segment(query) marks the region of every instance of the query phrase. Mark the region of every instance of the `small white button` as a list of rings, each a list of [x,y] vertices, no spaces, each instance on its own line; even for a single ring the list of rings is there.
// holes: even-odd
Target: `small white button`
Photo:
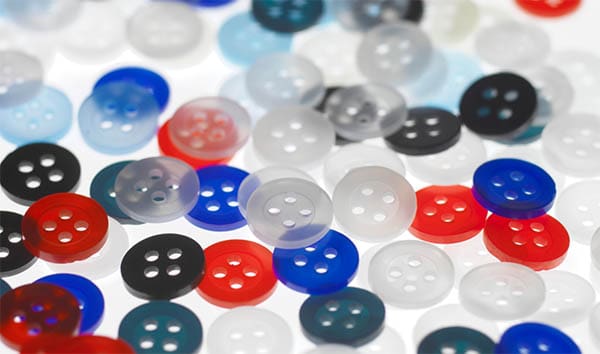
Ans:
[[[572,239],[577,242],[588,245],[592,240],[593,233],[600,227],[600,181],[596,180],[589,180],[576,183],[571,185],[562,192],[558,197],[555,203],[555,211],[557,219],[566,227]],[[597,159],[600,155],[596,155]]]
[[[304,354],[360,354],[357,350],[351,347],[335,344],[323,344],[325,345],[320,345],[313,349],[308,351],[304,352]]]
[[[600,108],[600,103],[597,92],[600,92],[600,57],[594,53],[578,50],[568,50],[566,51],[558,51],[552,54],[549,59],[549,63],[566,74],[574,88],[575,92],[575,96],[573,106],[571,112],[597,113]]]
[[[433,1],[427,3],[427,8],[423,22],[423,26],[432,37],[434,41],[444,44],[451,44],[459,42],[472,33],[477,26],[480,16],[478,6],[471,0],[455,0],[451,1]]]
[[[456,278],[455,287],[458,287],[463,277],[471,270],[481,265],[499,262],[496,258],[489,253],[483,242],[481,235],[479,235],[471,239],[458,243],[444,245],[442,249],[446,252],[453,262]]]
[[[37,58],[16,50],[0,50],[0,108],[2,108],[19,105],[28,101],[38,94],[44,81],[44,74],[42,64]]]
[[[596,270],[600,271],[600,227],[598,227],[598,228],[592,237],[591,242],[590,248],[592,261],[593,264],[596,268]]]
[[[564,114],[569,111],[573,103],[575,94],[573,86],[567,76],[560,70],[552,66],[539,66],[525,72],[525,77],[528,79],[538,92],[538,106],[533,124],[533,126],[544,125],[554,117]]]
[[[6,0],[2,2],[4,10],[10,19],[16,22],[21,26],[41,32],[61,29],[73,22],[79,16],[82,3],[80,0],[62,0],[58,1],[40,0],[29,0],[25,1],[17,0]]]
[[[600,303],[599,303],[594,306],[590,315],[589,322],[591,335],[593,340],[597,347],[596,349],[600,348]]]
[[[402,338],[398,332],[390,327],[391,326],[386,326],[380,334],[372,341],[358,348],[358,351],[362,354],[388,354],[392,353],[397,354],[402,354],[406,353],[405,344]]]

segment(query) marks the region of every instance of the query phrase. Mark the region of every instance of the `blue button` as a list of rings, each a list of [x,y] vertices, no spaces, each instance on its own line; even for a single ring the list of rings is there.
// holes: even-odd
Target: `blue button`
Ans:
[[[459,354],[470,353],[476,353],[489,354],[493,353],[495,346],[494,341],[484,334],[476,330],[464,327],[447,327],[432,332],[425,337],[418,345],[417,354],[423,354],[446,353],[446,351]]]
[[[340,290],[347,286],[353,278],[358,267],[359,257],[357,249],[350,239],[337,231],[331,230],[316,243],[306,248],[292,249],[285,249],[275,248],[273,255],[273,268],[278,279],[287,286],[296,291],[315,295],[326,294]]]
[[[495,159],[487,162],[478,167],[474,174],[472,191],[475,198],[480,204],[490,211],[503,217],[517,219],[527,219],[536,217],[544,214],[552,207],[556,192],[555,184],[551,176],[541,168],[531,163],[516,159]]]
[[[119,208],[116,202],[116,195],[114,189],[116,178],[119,172],[132,161],[121,161],[107,166],[98,172],[91,182],[90,191],[90,196],[102,205],[108,215],[114,218],[121,224],[140,224],[141,222],[132,219]]]
[[[256,20],[264,27],[275,32],[292,33],[304,30],[316,24],[320,19],[324,10],[323,0],[253,0],[252,5],[252,13]]]
[[[94,86],[94,90],[108,83],[117,82],[130,82],[141,86],[149,91],[154,97],[160,108],[161,112],[166,108],[170,95],[170,89],[166,80],[159,74],[146,68],[138,67],[123,67],[107,73],[98,80]]]
[[[182,0],[185,2],[192,5],[206,7],[216,7],[226,5],[236,0]]]
[[[200,195],[196,204],[192,210],[185,216],[188,221],[201,228],[214,231],[227,231],[236,229],[246,225],[246,221],[239,211],[237,199],[237,194],[239,186],[244,179],[248,176],[247,172],[233,167],[222,165],[217,165],[198,169],[196,173],[200,182]]]
[[[2,279],[0,277],[0,296],[1,296],[5,293],[11,290],[13,290],[12,289],[8,283]]]
[[[573,340],[568,336],[556,328],[547,325],[536,323],[523,323],[508,328],[501,337],[495,349],[495,354],[519,354],[523,353],[534,354],[560,353],[563,354],[580,354],[581,351]]]
[[[82,314],[80,328],[80,333],[92,333],[97,329],[101,322],[104,311],[104,298],[99,288],[92,282],[86,278],[78,275],[65,273],[59,273],[40,278],[35,283],[48,283],[63,287],[73,295],[78,300]]]

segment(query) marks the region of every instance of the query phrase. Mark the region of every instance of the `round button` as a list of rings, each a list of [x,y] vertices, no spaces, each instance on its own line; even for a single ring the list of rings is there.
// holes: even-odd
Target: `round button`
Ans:
[[[412,221],[416,208],[416,199],[414,190],[408,181],[401,175],[385,167],[372,166],[356,168],[347,173],[336,186],[333,195],[333,207],[336,220],[346,233],[352,237],[368,242],[380,242],[393,239],[405,231]]]
[[[331,230],[316,243],[305,248],[291,249],[275,248],[273,255],[273,266],[275,274],[282,283],[296,291],[313,295],[328,294],[342,289],[347,286],[354,277],[358,267],[359,255],[356,247],[349,238],[338,232]]]
[[[22,216],[16,213],[5,211],[0,211],[0,276],[9,276],[18,274],[24,271],[34,264],[37,259],[27,249],[22,241],[21,225],[22,223]]]
[[[475,268],[465,275],[461,281],[459,288],[459,296],[461,304],[469,311],[480,317],[492,320],[514,320],[528,316],[540,309],[544,301],[546,289],[542,278],[535,272],[529,268],[515,263],[490,263]]]
[[[243,240],[228,240],[213,244],[205,249],[206,263],[206,274],[196,291],[207,301],[217,306],[231,308],[248,305],[255,305],[264,301],[274,292],[277,281],[272,268],[272,254],[268,249],[254,242]]]
[[[291,354],[294,340],[291,329],[286,321],[278,315],[268,310],[249,307],[240,307],[228,311],[217,318],[212,324],[207,333],[207,349],[209,354],[234,354],[242,352],[273,354]]]
[[[532,123],[537,107],[537,92],[530,82],[520,76],[510,73],[498,73],[481,78],[472,84],[463,95],[460,104],[460,115],[465,125],[474,132],[485,137],[500,139],[510,139],[519,136],[528,129]]]
[[[313,349],[307,351],[302,354],[358,354],[359,351],[349,346],[344,345],[332,344],[323,344],[319,345]]]
[[[592,262],[595,267],[600,270],[600,227],[599,227],[594,234],[591,239],[590,249],[591,253]]]
[[[220,165],[201,168],[196,171],[198,178],[202,183],[200,190],[200,195],[196,204],[192,210],[185,216],[188,221],[201,228],[214,231],[227,231],[236,229],[245,225],[246,221],[240,212],[238,207],[237,194],[241,183],[249,175],[245,171],[229,166]]]
[[[217,7],[226,5],[236,0],[183,0],[183,1],[196,6],[205,7]]]
[[[239,73],[235,74],[226,79],[220,88],[218,96],[227,98],[236,102],[245,109],[251,117],[253,125],[266,114],[266,110],[253,100],[250,95],[247,88],[245,71]]]
[[[375,27],[366,33],[359,47],[357,55],[357,62],[360,70],[370,81],[394,84],[400,84],[417,81],[424,74],[433,58],[434,51],[428,36],[418,26],[405,22],[384,24]]]
[[[136,296],[145,299],[170,299],[184,295],[194,289],[200,282],[204,273],[205,258],[201,246],[195,241],[189,237],[177,234],[160,234],[145,239],[139,242],[127,251],[121,262],[121,275],[125,283],[126,289]]]
[[[467,240],[477,235],[485,226],[487,214],[487,210],[480,206],[474,198],[469,188],[458,185],[452,186],[430,186],[417,191],[416,195],[417,201],[417,208],[416,215],[409,229],[412,234],[425,241],[436,243],[455,243]]]
[[[12,290],[12,289],[8,283],[2,279],[0,277],[0,297],[6,293]]]
[[[199,181],[195,171],[187,164],[177,159],[166,157],[150,157],[130,163],[122,169],[117,176],[114,187],[118,207],[133,219],[144,222],[157,223],[170,221],[178,218],[188,213],[195,205],[199,196]]]
[[[181,353],[194,353],[199,350],[202,342],[203,332],[201,322],[191,310],[181,305],[166,301],[152,301],[132,309],[123,319],[119,326],[118,337],[131,345],[136,353],[155,353],[159,354],[176,352]]]
[[[253,0],[251,10],[254,17],[262,26],[269,30],[277,32],[290,33],[299,32],[315,25],[319,20],[323,14],[324,8],[323,0],[300,1],[286,0]]]
[[[53,344],[50,344],[48,348],[43,347],[44,353],[51,354],[79,354],[83,353],[92,354],[133,354],[135,353],[132,347],[126,342],[120,339],[115,339],[103,336],[89,335],[83,335],[78,337],[66,338],[52,338]],[[25,348],[23,351],[28,352]]]
[[[22,26],[33,30],[40,31],[57,30],[70,24],[79,16],[82,3],[77,0],[64,0],[58,1],[36,0],[32,0],[25,3],[19,0],[4,0],[3,5],[4,9],[11,20]]]
[[[562,190],[566,182],[566,176],[555,169],[549,164],[543,155],[541,149],[533,149],[527,145],[517,145],[508,147],[495,153],[492,158],[495,159],[506,158],[517,159],[529,162],[538,166],[547,172],[551,176],[555,183],[557,191]]]
[[[594,93],[600,91],[600,56],[583,50],[564,50],[562,51],[557,51],[550,56],[549,63],[562,71],[567,76],[574,88],[575,94],[572,112],[597,112],[600,107],[597,97]],[[587,79],[581,80],[582,76]]]
[[[73,336],[78,334],[81,316],[77,299],[65,289],[56,285],[40,283],[34,283],[19,287],[8,292],[3,295],[0,302],[0,335],[3,342],[13,349],[18,350],[26,343],[32,339],[48,335],[54,335]]]
[[[470,351],[481,353],[493,353],[495,346],[494,341],[486,335],[477,330],[465,327],[447,327],[435,331],[426,336],[419,344],[417,350],[417,354],[425,354],[442,353],[445,351],[453,351],[456,353],[466,353]]]
[[[559,17],[568,15],[577,10],[581,4],[581,0],[557,0],[559,1],[551,0],[516,0],[516,2],[522,9],[531,14],[543,17]]]
[[[0,89],[0,107],[4,108],[19,105],[24,103],[36,96],[42,87],[44,74],[42,64],[38,59],[20,51],[12,50],[0,50]]]
[[[100,203],[110,217],[112,217],[124,224],[137,224],[139,222],[132,219],[119,208],[116,201],[116,194],[114,190],[114,186],[118,173],[126,166],[133,161],[129,160],[115,163],[105,167],[96,174],[91,183],[90,188],[90,197]]]
[[[369,265],[368,276],[369,283],[374,292],[380,296],[384,302],[402,308],[422,308],[431,306],[443,300],[449,293],[454,283],[454,271],[451,259],[441,250],[435,246],[418,241],[398,241],[381,248],[373,257]]]
[[[496,346],[495,352],[500,353],[517,354],[526,351],[530,353],[558,353],[581,354],[581,351],[573,340],[564,333],[553,327],[544,324],[536,323],[522,323],[513,326],[507,329],[502,336]]]
[[[564,224],[573,240],[580,243],[589,244],[592,238],[594,231],[600,228],[600,205],[598,197],[600,190],[600,181],[592,180],[588,181],[584,181],[573,184],[563,191],[557,200],[555,210],[557,218]]]
[[[298,55],[283,53],[277,53],[259,58],[248,70],[246,76],[247,89],[252,99],[265,108],[273,108],[292,105],[314,106],[320,101],[325,91],[322,73],[312,62]]]
[[[0,50],[7,51],[15,51],[22,52],[36,58],[47,71],[52,67],[56,54],[56,40],[49,40],[48,36],[44,35],[37,35],[31,31],[24,31],[22,27],[11,21],[6,21],[6,15],[3,19],[0,8],[0,17],[4,20],[0,24],[0,30],[3,34],[3,39],[0,43]]]
[[[325,115],[333,124],[338,135],[348,140],[357,141],[390,135],[401,127],[406,120],[408,115],[407,103],[402,95],[391,86],[376,84],[366,84],[335,90],[328,98],[325,105]]]
[[[353,30],[367,30],[380,24],[395,23],[404,21],[419,22],[423,16],[424,12],[424,2],[421,0],[393,0],[389,1],[385,0],[348,0],[346,1],[336,1],[332,2],[333,10],[338,21],[343,27]]]
[[[455,273],[455,287],[458,287],[461,280],[470,270],[481,265],[498,262],[497,258],[490,254],[485,245],[482,237],[474,237],[469,240],[458,243],[450,244],[445,244],[442,248],[451,259],[454,265]]]
[[[589,324],[591,335],[594,341],[595,344],[600,343],[600,305],[596,304],[598,305],[595,305],[591,312],[589,320]]]
[[[480,18],[480,12],[479,8],[475,2],[471,0],[457,0],[459,1],[441,2],[437,1],[435,2],[427,3],[427,10],[423,25],[434,41],[444,44],[452,44],[459,43],[472,33],[478,26]]]
[[[398,332],[387,325],[379,335],[372,341],[364,345],[360,348],[360,352],[364,354],[382,354],[389,353],[402,354],[406,354],[406,347],[404,342],[402,338]]]
[[[374,294],[359,288],[347,287],[340,291],[325,295],[313,295],[304,301],[300,309],[300,320],[304,334],[310,340],[316,343],[337,343],[352,346],[360,346],[373,340],[381,333],[384,327],[385,313],[385,307],[382,301]]]
[[[30,206],[23,218],[22,225],[23,242],[26,248],[34,255],[49,262],[62,263],[67,263],[88,258],[102,248],[107,239],[108,221],[106,213],[100,204],[90,198],[72,193],[55,193],[39,200]]]
[[[436,92],[440,89],[445,81],[448,74],[448,65],[444,54],[441,49],[436,48],[433,52],[432,57],[428,66],[424,73],[420,76],[419,80],[402,85],[397,86],[397,89],[406,94],[410,99],[412,106],[421,106],[426,105],[429,99],[435,96]]]

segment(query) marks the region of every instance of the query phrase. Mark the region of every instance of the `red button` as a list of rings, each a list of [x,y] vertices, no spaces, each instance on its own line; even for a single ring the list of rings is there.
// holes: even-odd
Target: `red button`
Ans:
[[[85,335],[72,338],[63,343],[59,347],[55,347],[47,353],[50,354],[58,354],[62,353],[67,354],[78,354],[82,353],[95,354],[93,353],[102,354],[133,354],[135,353],[132,347],[127,343],[122,340],[110,338],[102,336]]]
[[[32,204],[23,217],[22,226],[23,241],[26,248],[34,255],[47,261],[57,263],[67,263],[85,259],[89,257],[101,249],[107,239],[108,221],[107,214],[100,204],[91,198],[71,193],[56,193],[43,198]]]
[[[70,293],[62,287],[46,283],[33,283],[28,285],[24,285],[4,294],[0,299],[0,336],[5,344],[17,350],[30,340],[39,340],[46,336],[50,337],[54,335],[73,336],[78,333],[81,317],[78,300]]]
[[[558,17],[567,15],[577,10],[581,3],[581,0],[516,0],[517,4],[526,11],[534,15],[545,17]]]
[[[417,237],[429,242],[446,244],[464,241],[475,236],[483,229],[487,215],[487,210],[477,203],[473,196],[470,188],[458,185],[452,186],[432,186],[421,189],[416,193],[417,201],[417,209],[415,217],[409,231]]]
[[[266,248],[254,242],[243,240],[229,240],[214,244],[205,249],[206,272],[204,277],[197,289],[200,295],[209,302],[215,305],[227,308],[249,305],[255,305],[267,299],[275,290],[276,280],[272,267],[272,253]]]
[[[488,218],[484,231],[484,242],[490,253],[502,261],[524,264],[537,271],[551,269],[557,266],[564,260],[570,243],[569,234],[560,222],[549,215],[545,215],[531,219],[517,220],[505,218],[494,214]]]

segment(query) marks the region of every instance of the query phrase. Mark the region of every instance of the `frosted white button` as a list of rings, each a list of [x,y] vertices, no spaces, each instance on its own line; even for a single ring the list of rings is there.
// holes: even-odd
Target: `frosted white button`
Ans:
[[[569,50],[567,51],[557,51],[549,58],[549,62],[554,66],[558,68],[566,74],[574,88],[575,92],[575,100],[572,111],[574,112],[597,113],[600,108],[597,92],[600,92],[600,56],[593,53],[577,50]]]
[[[220,88],[218,96],[228,98],[235,101],[243,107],[244,107],[252,119],[253,124],[266,113],[266,110],[253,101],[247,90],[246,83],[246,76],[245,71],[232,76],[226,80]]]
[[[325,344],[316,347],[303,353],[306,354],[358,354],[359,352],[354,348],[342,345],[332,344]]]
[[[536,118],[533,123],[533,126],[540,125],[540,118],[543,119],[543,125],[552,118],[564,114],[569,111],[573,103],[575,94],[573,86],[567,76],[560,70],[551,66],[540,66],[526,72],[524,76],[528,79],[538,92],[538,107],[536,113]]]
[[[37,95],[43,83],[43,76],[44,74],[41,62],[36,58],[24,53],[20,51],[8,50],[4,51],[0,51],[0,107],[8,107],[18,105],[27,101]]]
[[[75,20],[79,14],[82,1],[78,0],[4,0],[2,3],[4,9],[10,18],[21,26],[40,31],[55,30],[64,27]]]
[[[371,261],[374,256],[379,250],[385,246],[385,244],[376,244],[372,246],[360,255],[359,267],[357,272],[356,279],[358,286],[365,289],[370,289],[369,281],[368,280],[368,276],[369,266]]]
[[[407,156],[407,166],[410,172],[416,177],[428,183],[439,185],[450,185],[462,183],[471,179],[476,168],[486,161],[487,153],[483,141],[479,137],[463,128],[460,140],[452,147],[440,153],[423,156]]]
[[[550,122],[543,131],[542,136],[543,150],[546,158],[556,169],[571,176],[586,177],[590,177],[600,175],[600,117],[595,115],[585,114],[570,114],[563,116],[557,117]]]
[[[459,243],[444,245],[442,249],[446,252],[452,261],[454,266],[456,278],[454,286],[458,287],[463,277],[471,270],[481,265],[499,262],[496,258],[490,254],[484,244],[481,236],[478,236]]]
[[[560,194],[555,203],[555,213],[557,218],[567,229],[571,238],[575,241],[584,244],[590,244],[593,234],[600,226],[600,180],[592,180],[575,183],[571,185]]]
[[[532,163],[542,168],[551,176],[555,183],[558,191],[562,190],[566,182],[566,178],[564,174],[558,171],[552,166],[548,162],[543,155],[541,150],[528,146],[517,146],[519,145],[509,147],[494,154],[492,159],[507,158],[512,158],[524,160]]]
[[[56,39],[53,32],[39,32],[25,31],[17,25],[10,22],[0,21],[0,51],[10,50],[22,52],[34,57],[42,63],[45,71],[49,71],[54,61],[56,50]]]
[[[599,303],[594,306],[590,315],[589,322],[591,335],[597,347],[600,347],[600,303]]]
[[[298,106],[290,106],[276,109],[271,111],[257,122],[252,133],[252,139],[254,150],[259,160],[268,165],[282,165],[293,166],[298,168],[313,167],[317,165],[322,161],[333,146],[335,139],[335,134],[332,124],[322,114],[309,108]]]
[[[479,9],[475,3],[471,0],[454,0],[452,1],[434,1],[428,2],[423,25],[427,32],[432,36],[433,40],[442,43],[455,43],[462,40],[475,30],[479,20]]]
[[[359,352],[362,354],[387,354],[391,353],[398,354],[402,354],[406,353],[405,344],[402,338],[399,333],[387,325],[380,334],[372,341],[358,348]]]
[[[249,307],[240,307],[228,311],[217,318],[210,327],[206,336],[208,353],[215,354],[259,353],[266,354],[285,354],[292,353],[293,341],[292,331],[286,321],[278,315],[268,310]]]
[[[595,266],[597,270],[600,270],[600,227],[598,227],[598,228],[592,237],[590,246],[592,262],[594,266]]]
[[[415,191],[407,180],[400,174],[387,168],[375,166],[354,168],[342,178],[336,186],[333,195],[333,205],[336,221],[348,236],[368,242],[381,242],[395,238],[405,231],[413,219],[416,209],[416,198]]]
[[[360,45],[358,51],[357,62],[360,70],[370,81],[396,84],[406,83],[419,79],[427,69],[433,56],[433,48],[428,36],[416,25],[406,22],[380,25],[367,32]]]
[[[370,145],[362,144],[349,144],[342,147],[337,151],[333,153],[325,160],[323,170],[326,189],[332,192],[339,181],[349,172],[353,169],[360,167],[375,166],[385,167],[392,170],[401,175],[405,176],[405,167],[398,154],[388,149]]]
[[[459,286],[459,296],[461,304],[470,312],[480,317],[492,320],[514,320],[529,316],[541,308],[545,298],[546,289],[542,278],[534,271],[529,268],[519,264],[502,262],[504,263],[493,263],[480,266],[472,270],[464,276]]]

